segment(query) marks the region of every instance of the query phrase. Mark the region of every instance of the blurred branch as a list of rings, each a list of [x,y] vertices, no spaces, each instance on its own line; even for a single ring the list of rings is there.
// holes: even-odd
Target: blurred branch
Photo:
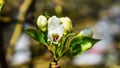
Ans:
[[[24,26],[20,23],[17,23],[15,27],[15,29],[13,33],[12,37],[10,41],[10,45],[8,49],[7,50],[8,55],[7,53],[7,59],[9,60],[10,59],[12,54],[14,50],[14,48],[13,50],[14,46],[16,43],[20,35],[22,30],[22,26]]]
[[[15,29],[11,38],[10,42],[10,46],[7,51],[8,54],[7,55],[8,61],[10,59],[14,49],[13,49],[15,44],[16,44],[17,41],[22,31],[22,27],[25,20],[25,16],[27,11],[29,7],[32,2],[32,0],[24,0],[24,1],[19,10],[18,19],[19,23],[18,21],[15,27]]]
[[[32,2],[32,0],[24,0],[24,2],[21,6],[19,10],[18,19],[20,21],[24,21],[25,19],[25,15],[29,7]]]
[[[33,0],[25,0],[23,4],[21,6],[19,10],[18,21],[21,21],[17,23],[12,37],[10,43],[10,45],[14,46],[21,33],[23,24],[21,23],[23,23],[25,19],[25,15],[27,11],[27,10],[30,5],[32,1]]]
[[[4,4],[4,0],[0,0],[0,12]]]

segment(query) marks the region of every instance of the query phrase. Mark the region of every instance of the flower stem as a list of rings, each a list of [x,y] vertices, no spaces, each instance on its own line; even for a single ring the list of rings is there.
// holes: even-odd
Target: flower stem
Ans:
[[[53,58],[50,63],[49,66],[49,68],[60,68],[60,67],[57,62],[58,61],[54,59],[56,58]]]

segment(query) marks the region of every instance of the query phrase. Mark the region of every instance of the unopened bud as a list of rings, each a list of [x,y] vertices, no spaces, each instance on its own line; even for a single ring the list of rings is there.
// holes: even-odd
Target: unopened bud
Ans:
[[[64,27],[64,35],[66,35],[66,34],[71,32],[72,30],[72,24],[71,20],[67,17],[63,17],[59,19],[61,20],[60,21],[63,23]]]
[[[93,33],[91,29],[85,29],[81,31],[80,32],[78,35],[78,36],[91,37],[93,36]]]
[[[47,27],[47,20],[45,16],[41,15],[40,15],[37,20],[37,25],[42,31],[46,31]]]

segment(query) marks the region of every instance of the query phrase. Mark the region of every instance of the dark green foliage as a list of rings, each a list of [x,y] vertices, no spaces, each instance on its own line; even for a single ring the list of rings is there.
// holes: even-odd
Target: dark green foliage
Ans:
[[[84,52],[89,49],[96,43],[100,40],[96,39],[95,39],[87,37],[75,37],[71,40],[68,51],[64,54],[65,56],[65,54],[69,56],[75,56]]]
[[[34,39],[40,42],[41,44],[46,45],[46,41],[45,34],[40,30],[33,29],[29,28],[30,29],[25,29],[25,32]]]
[[[52,43],[49,43],[47,40],[47,33],[43,32],[39,29],[38,30],[31,28],[27,29],[26,28],[25,32],[34,39],[40,42],[41,44],[46,45],[46,46],[53,54],[56,60],[58,60],[60,57],[65,56],[75,56],[82,53],[91,48],[92,48],[93,45],[99,41],[99,39],[94,39],[89,37],[77,36],[76,37],[75,33],[68,34],[67,36],[63,36],[62,40],[59,42],[60,43],[56,45]]]

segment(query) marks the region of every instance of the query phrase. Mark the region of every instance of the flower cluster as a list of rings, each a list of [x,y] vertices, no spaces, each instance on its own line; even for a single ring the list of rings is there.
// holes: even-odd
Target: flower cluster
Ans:
[[[62,35],[66,35],[72,31],[72,24],[71,20],[67,17],[63,17],[59,18],[55,16],[50,17],[47,21],[47,18],[45,16],[41,15],[40,15],[37,20],[37,24],[40,29],[44,32],[47,31],[48,31],[47,34],[48,32],[47,37],[48,37],[48,41],[52,41],[52,43],[57,44],[58,44],[59,40],[64,36]]]
[[[100,40],[98,39],[96,39],[92,38],[93,34],[92,30],[88,29],[85,29],[81,31],[78,33],[74,33],[72,30],[72,24],[71,20],[67,17],[61,17],[59,18],[55,16],[49,17],[51,18],[47,18],[43,15],[40,15],[37,20],[37,23],[38,29],[32,29],[34,28],[27,29],[25,30],[27,34],[31,36],[33,38],[38,41],[43,45],[52,53],[53,57],[56,61],[59,60],[60,57],[65,56],[75,56],[84,52],[89,49],[96,43]]]

